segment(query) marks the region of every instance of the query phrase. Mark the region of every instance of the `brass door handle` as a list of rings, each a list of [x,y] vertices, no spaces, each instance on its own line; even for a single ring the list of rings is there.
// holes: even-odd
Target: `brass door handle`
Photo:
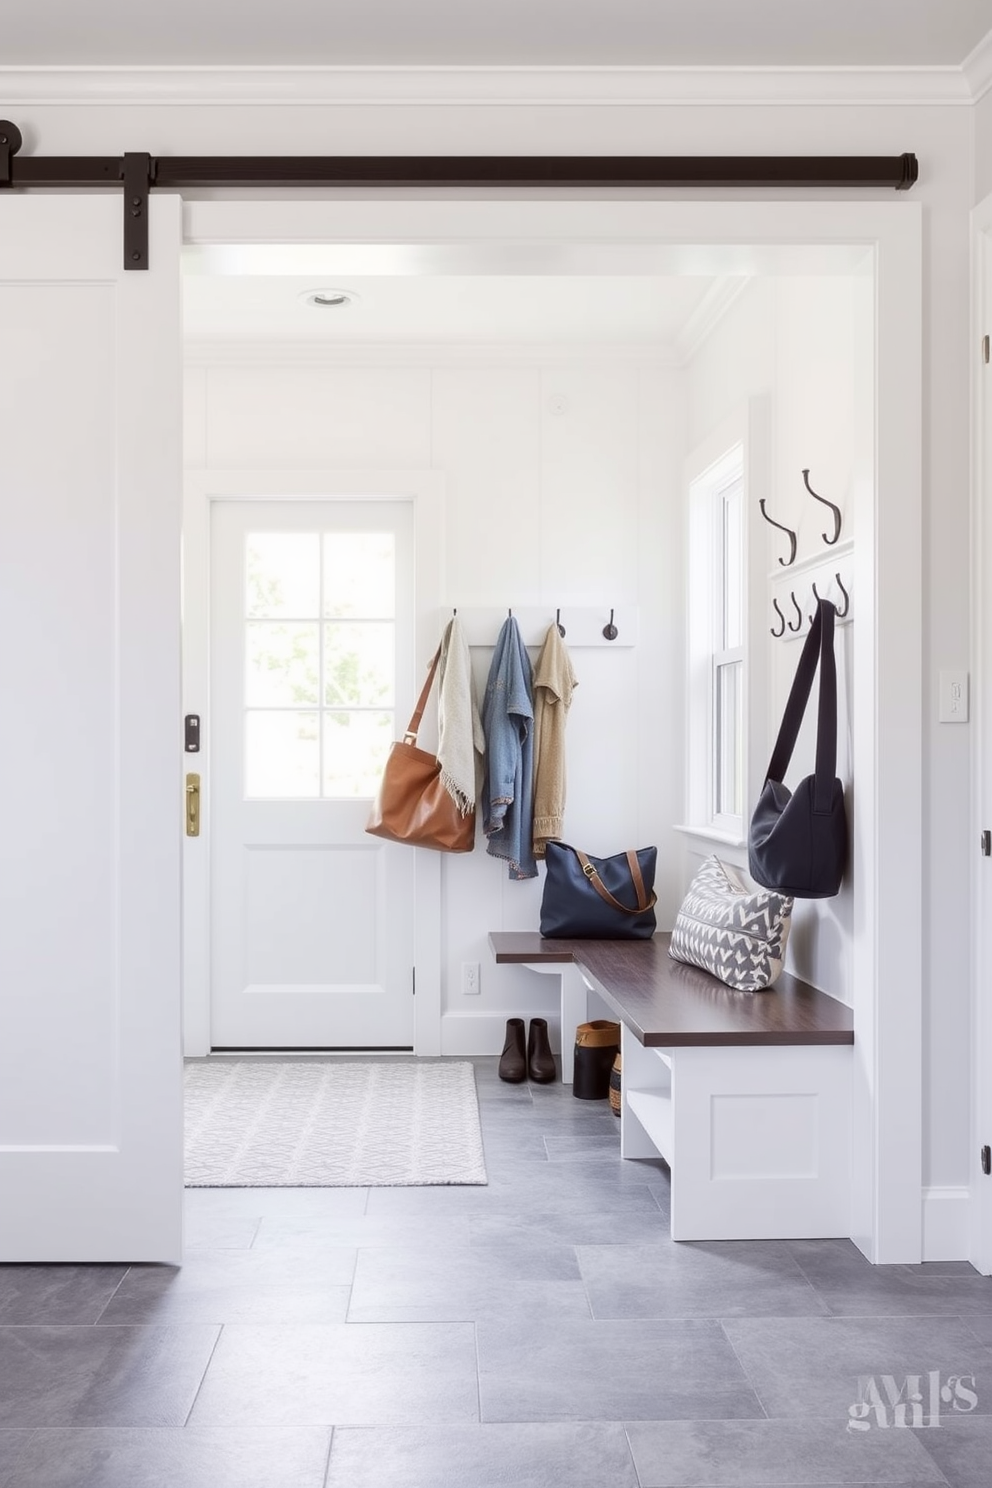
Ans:
[[[186,832],[187,837],[198,837],[200,833],[200,775],[196,773],[190,773],[186,775],[185,795],[186,808],[185,812]]]

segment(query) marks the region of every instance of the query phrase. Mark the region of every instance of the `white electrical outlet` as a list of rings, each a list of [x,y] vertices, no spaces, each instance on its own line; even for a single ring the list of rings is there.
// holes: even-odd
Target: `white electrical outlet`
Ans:
[[[462,995],[480,995],[480,963],[462,963]]]

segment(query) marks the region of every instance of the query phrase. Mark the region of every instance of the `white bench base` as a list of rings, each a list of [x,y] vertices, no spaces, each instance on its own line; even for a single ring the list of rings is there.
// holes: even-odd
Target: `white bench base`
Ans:
[[[852,1046],[848,1045],[644,1048],[624,1025],[622,1032],[621,1156],[628,1159],[662,1156],[671,1168],[671,1233],[673,1240],[782,1239],[850,1236]]]
[[[622,1074],[621,1155],[624,1160],[663,1157],[671,1169],[671,1235],[674,1240],[773,1239],[848,1237],[851,1231],[851,1087],[853,1044],[644,1047],[626,1025],[621,1023]],[[562,1081],[573,1083],[574,1029],[587,1019],[589,992],[600,1002],[598,986],[572,962],[523,962],[531,971],[559,977]],[[594,1016],[617,1016],[601,1005]]]

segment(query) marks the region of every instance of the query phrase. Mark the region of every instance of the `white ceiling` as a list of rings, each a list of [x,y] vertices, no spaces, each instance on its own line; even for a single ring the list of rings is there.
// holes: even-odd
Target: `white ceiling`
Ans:
[[[628,344],[669,348],[678,346],[740,281],[699,275],[653,277],[607,276],[423,276],[351,275],[342,280],[270,275],[211,276],[195,274],[184,277],[184,322],[186,337],[290,341],[322,347],[395,344],[576,345]],[[358,294],[358,302],[341,309],[316,309],[300,297],[305,290],[345,288]]]
[[[188,342],[292,345],[320,357],[340,350],[435,346],[572,348],[622,346],[685,360],[753,275],[830,275],[857,272],[865,250],[855,245],[758,247],[745,245],[571,244],[505,239],[480,242],[235,244],[215,242],[188,245],[183,252],[184,329]],[[340,309],[315,308],[305,301],[307,291],[353,291],[357,302]]]
[[[281,0],[277,5],[247,6],[244,0],[171,0],[168,5],[137,4],[131,0],[38,0],[5,7],[2,45],[3,67],[76,65],[437,66],[959,66],[992,28],[991,0],[608,0],[375,0]]]

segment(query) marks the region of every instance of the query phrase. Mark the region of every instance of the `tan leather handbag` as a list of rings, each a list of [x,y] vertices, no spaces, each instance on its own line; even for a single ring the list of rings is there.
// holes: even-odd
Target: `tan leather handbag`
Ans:
[[[435,654],[408,729],[402,740],[392,744],[365,831],[392,841],[449,852],[473,851],[475,840],[475,810],[464,816],[441,782],[441,765],[436,757],[416,747],[416,740],[440,658],[440,646]]]

